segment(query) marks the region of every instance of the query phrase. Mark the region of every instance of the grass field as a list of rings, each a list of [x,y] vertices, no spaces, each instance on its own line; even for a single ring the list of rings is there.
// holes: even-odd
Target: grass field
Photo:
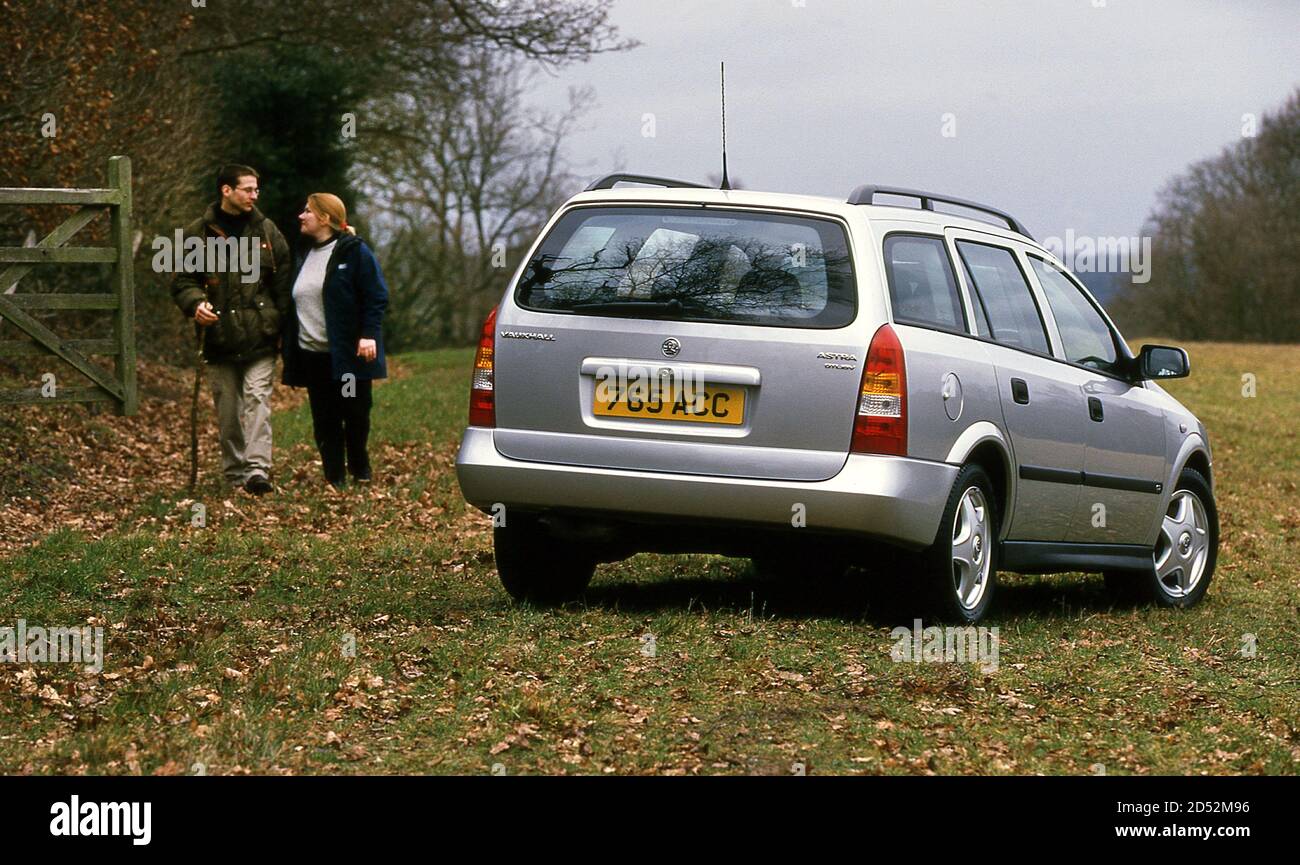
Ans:
[[[0,560],[0,626],[97,624],[105,627],[105,663],[99,676],[66,664],[0,665],[0,771],[7,773],[792,773],[953,773],[1296,773],[1300,765],[1300,440],[1300,346],[1194,345],[1192,377],[1167,388],[1201,415],[1212,435],[1223,537],[1218,571],[1205,603],[1188,612],[1110,607],[1099,576],[1005,577],[991,624],[1001,629],[1000,668],[988,674],[974,664],[894,664],[890,621],[858,579],[804,586],[758,583],[744,560],[702,556],[644,556],[600,568],[584,602],[552,612],[513,606],[496,583],[488,519],[464,506],[454,477],[454,453],[463,422],[470,353],[461,350],[404,356],[400,376],[376,391],[374,462],[380,479],[371,489],[327,494],[317,474],[305,405],[276,414],[278,494],[259,501],[205,482],[194,499],[165,485],[123,498],[112,529],[99,537],[59,523],[39,543]],[[1242,396],[1245,374],[1254,375],[1257,397]],[[49,474],[46,483],[76,483],[64,472]]]

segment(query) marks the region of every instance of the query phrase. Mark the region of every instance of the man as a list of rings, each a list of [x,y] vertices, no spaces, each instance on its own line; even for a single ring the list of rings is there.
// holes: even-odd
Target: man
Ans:
[[[218,200],[208,207],[203,216],[184,229],[186,248],[199,239],[208,251],[220,248],[235,255],[206,255],[202,271],[184,270],[175,277],[171,291],[177,306],[201,328],[204,358],[208,365],[218,420],[223,469],[226,481],[257,496],[271,491],[272,440],[270,398],[281,323],[291,304],[292,263],[289,245],[277,227],[254,206],[259,194],[259,175],[253,168],[232,163],[221,168],[216,181]]]

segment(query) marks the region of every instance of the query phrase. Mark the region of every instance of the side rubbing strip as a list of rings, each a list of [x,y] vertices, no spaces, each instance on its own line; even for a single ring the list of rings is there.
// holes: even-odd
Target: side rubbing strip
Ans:
[[[1162,484],[1138,478],[1083,473],[1083,485],[1110,489],[1158,494],[1162,491]]]
[[[1026,480],[1090,486],[1101,488],[1157,494],[1161,493],[1163,488],[1161,483],[1138,478],[1097,474],[1052,468],[1029,466],[1021,466],[1019,470],[1019,478]]]
[[[1083,472],[1032,466],[1021,466],[1019,470],[1019,477],[1024,480],[1028,480],[1077,485],[1082,483]]]

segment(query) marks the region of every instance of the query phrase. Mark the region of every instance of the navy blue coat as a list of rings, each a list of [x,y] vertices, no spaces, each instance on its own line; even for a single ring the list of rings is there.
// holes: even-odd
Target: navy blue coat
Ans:
[[[327,265],[323,294],[326,328],[332,364],[332,378],[337,381],[350,372],[358,380],[384,379],[387,375],[382,328],[382,321],[388,299],[388,290],[376,257],[367,245],[354,235],[344,232],[338,234],[338,240]],[[288,385],[302,387],[309,383],[299,356],[301,350],[298,345],[299,327],[296,305],[291,302],[290,310],[284,321],[282,349],[284,363],[283,382]],[[374,339],[377,346],[376,360],[367,363],[356,355],[358,341],[362,338]],[[304,254],[296,256],[292,285],[296,280],[305,258]]]

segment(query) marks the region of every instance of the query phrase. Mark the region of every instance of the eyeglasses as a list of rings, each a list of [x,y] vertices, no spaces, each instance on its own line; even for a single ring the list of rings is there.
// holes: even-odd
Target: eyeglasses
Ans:
[[[242,191],[248,193],[256,194],[259,193],[259,186],[253,186],[251,187],[236,187],[236,191]]]

